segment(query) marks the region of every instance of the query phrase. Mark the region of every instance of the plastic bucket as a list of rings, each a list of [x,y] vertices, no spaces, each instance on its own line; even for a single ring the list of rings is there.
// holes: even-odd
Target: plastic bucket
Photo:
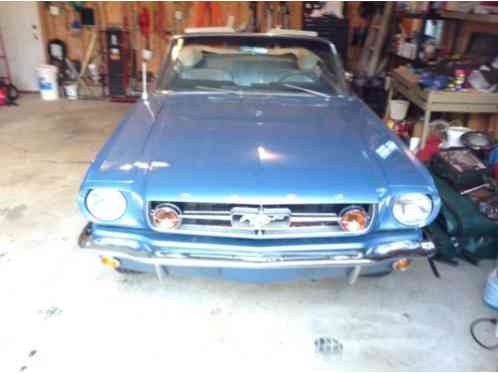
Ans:
[[[484,302],[490,307],[498,311],[498,285],[497,268],[490,273],[488,279],[484,294]]]
[[[65,94],[69,100],[74,100],[78,99],[78,86],[77,84],[73,82],[74,83],[68,83],[64,85],[64,88]]]
[[[52,65],[41,65],[37,67],[38,80],[41,96],[43,100],[55,100],[59,99],[59,90],[57,82],[58,68]]]
[[[447,147],[459,147],[463,146],[460,140],[461,136],[465,133],[470,131],[472,130],[466,127],[460,127],[456,126],[454,127],[449,127],[446,131],[447,137],[446,144],[447,142]]]
[[[391,119],[399,121],[404,120],[406,117],[409,106],[409,102],[405,100],[391,100],[390,103],[389,108],[390,106],[390,111]]]

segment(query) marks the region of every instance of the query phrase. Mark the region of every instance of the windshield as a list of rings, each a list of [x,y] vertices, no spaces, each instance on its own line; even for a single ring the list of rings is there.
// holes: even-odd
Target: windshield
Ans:
[[[260,35],[256,36],[229,35],[217,36],[201,35],[203,36],[186,36],[174,39],[161,71],[156,88],[159,92],[172,91],[180,92],[187,91],[230,93],[290,93],[325,95],[342,95],[346,93],[343,70],[338,56],[328,43],[318,39]]]

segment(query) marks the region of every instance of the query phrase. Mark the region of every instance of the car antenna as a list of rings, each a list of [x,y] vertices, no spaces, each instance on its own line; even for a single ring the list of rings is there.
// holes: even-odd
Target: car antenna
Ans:
[[[142,87],[143,89],[141,99],[142,97],[142,100],[147,102],[148,101],[147,82],[147,64],[144,60],[142,63]]]
[[[147,64],[144,60],[142,63],[142,85],[143,89],[141,97],[143,102],[147,109],[153,120],[155,120],[155,116],[154,113],[151,108],[150,104],[148,100],[147,79]]]

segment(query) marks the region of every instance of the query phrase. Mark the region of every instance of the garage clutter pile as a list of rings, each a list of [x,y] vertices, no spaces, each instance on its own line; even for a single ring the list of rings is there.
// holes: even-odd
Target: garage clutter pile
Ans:
[[[475,23],[484,22],[497,24],[498,6],[467,2],[451,3],[405,2],[396,4],[394,9],[380,4],[369,9],[372,13],[366,41],[375,39],[370,36],[373,24],[380,19],[395,25],[386,36],[383,56],[375,66],[367,68],[358,63],[353,87],[380,116],[384,115],[386,124],[428,168],[434,180],[442,201],[442,208],[438,218],[424,231],[435,243],[438,250],[437,260],[454,265],[461,259],[477,265],[481,259],[496,259],[498,254],[498,105],[498,33],[488,32],[483,27],[465,37],[466,49],[458,49],[463,33],[444,33],[449,23],[462,30],[467,18]],[[498,312],[498,278],[496,268],[489,275],[484,291],[484,303]],[[498,323],[493,317],[475,320],[471,327],[471,334],[477,343],[486,349],[498,349],[498,345],[488,345],[482,342],[477,331],[480,324],[485,322]],[[376,45],[365,43],[362,53]],[[498,338],[498,325],[495,333]]]

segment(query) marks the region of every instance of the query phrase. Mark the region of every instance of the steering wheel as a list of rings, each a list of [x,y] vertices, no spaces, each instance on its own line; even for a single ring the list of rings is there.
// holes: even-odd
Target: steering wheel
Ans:
[[[293,72],[288,74],[281,77],[278,81],[278,83],[293,82],[300,82],[313,83],[315,82],[315,78],[313,74],[312,73],[300,72]]]

